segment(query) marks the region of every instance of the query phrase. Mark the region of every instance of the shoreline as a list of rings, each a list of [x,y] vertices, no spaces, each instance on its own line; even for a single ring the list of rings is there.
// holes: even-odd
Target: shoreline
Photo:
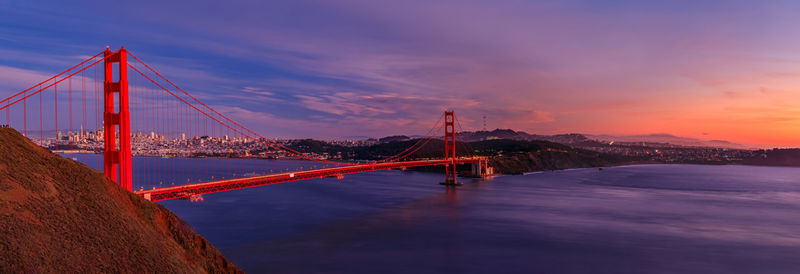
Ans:
[[[629,167],[656,166],[665,166],[669,165],[682,166],[737,166],[758,167],[781,168],[795,168],[800,169],[800,166],[771,165],[763,165],[743,164],[739,163],[717,164],[686,163],[642,163],[640,164],[630,164],[612,165],[604,166],[588,167],[572,168],[549,170],[543,170],[527,172],[520,174],[497,174],[494,176],[501,175],[512,175],[510,176],[518,175],[522,176],[542,173],[549,172],[568,171],[590,169],[606,168]]]
[[[659,165],[691,165],[714,166],[724,166],[733,165],[750,166],[773,167],[800,168],[800,165],[765,165],[731,162],[733,163],[694,163],[688,162],[684,163],[678,162],[628,162],[624,163],[603,165],[599,165],[584,167],[574,167],[559,169],[549,169],[535,170],[518,173],[503,173],[497,172],[492,176],[509,175],[526,175],[552,171],[575,170],[591,168],[619,167],[632,166]],[[304,159],[292,158],[287,158],[275,159],[256,157],[222,157],[208,156],[198,157],[176,156],[152,155],[133,155],[133,157],[164,157],[173,158],[196,159],[231,159],[279,161],[309,161]],[[79,154],[98,155],[102,156],[102,153],[94,153],[90,151],[61,150],[51,152],[58,154],[72,155]],[[413,168],[409,170],[430,172],[437,173],[444,173],[422,168]],[[367,163],[369,160],[354,160],[346,162],[341,163]]]

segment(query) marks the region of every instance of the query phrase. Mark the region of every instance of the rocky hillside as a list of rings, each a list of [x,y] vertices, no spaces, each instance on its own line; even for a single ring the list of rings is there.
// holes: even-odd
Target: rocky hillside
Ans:
[[[37,146],[12,129],[0,128],[0,273],[27,273],[50,272],[75,273],[95,272],[116,273],[195,273],[212,272],[235,273],[241,271],[183,221],[161,205],[147,201],[120,188],[100,173],[72,160],[61,157]]]
[[[556,170],[576,168],[601,167],[637,163],[626,159],[610,155],[590,152],[539,150],[538,151],[514,153],[490,158],[489,165],[494,167],[496,173],[505,174],[521,174],[527,172],[537,171]]]
[[[575,168],[581,168],[611,166],[623,164],[639,163],[639,159],[574,148],[565,145],[544,141],[521,141],[501,139],[476,142],[470,143],[470,147],[483,152],[490,157],[489,165],[494,167],[496,173],[509,174],[521,174],[526,172]]]
[[[769,150],[761,150],[756,153],[750,158],[743,159],[742,163],[750,165],[779,166],[800,166],[800,149],[773,149]]]

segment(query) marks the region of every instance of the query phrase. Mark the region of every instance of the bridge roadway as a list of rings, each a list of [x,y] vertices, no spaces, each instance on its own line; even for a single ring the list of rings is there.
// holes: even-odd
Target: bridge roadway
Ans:
[[[458,158],[454,160],[424,160],[366,164],[301,171],[290,172],[266,175],[198,183],[136,191],[134,193],[146,199],[153,201],[160,201],[174,199],[190,199],[192,196],[225,191],[303,180],[327,177],[337,177],[348,174],[391,169],[425,166],[444,165],[452,163],[453,161],[457,164],[476,163],[487,160],[484,158],[474,157],[472,158]]]

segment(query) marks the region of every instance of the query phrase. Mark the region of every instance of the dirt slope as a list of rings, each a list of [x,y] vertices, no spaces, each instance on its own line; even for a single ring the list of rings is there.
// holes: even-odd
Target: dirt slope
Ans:
[[[62,272],[126,272],[192,273],[213,272],[241,272],[238,268],[221,255],[216,249],[182,220],[161,205],[147,201],[120,188],[100,173],[72,160],[61,157],[37,146],[12,129],[0,128],[0,273]]]

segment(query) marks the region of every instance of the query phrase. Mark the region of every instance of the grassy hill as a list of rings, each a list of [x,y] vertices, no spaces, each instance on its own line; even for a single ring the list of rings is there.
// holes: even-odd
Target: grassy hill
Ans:
[[[0,273],[28,273],[51,272],[74,273],[96,272],[117,273],[128,272],[195,273],[214,272],[233,273],[242,272],[224,257],[209,243],[182,220],[161,205],[147,201],[119,187],[100,173],[77,162],[59,156],[34,144],[13,129],[0,128]]]

